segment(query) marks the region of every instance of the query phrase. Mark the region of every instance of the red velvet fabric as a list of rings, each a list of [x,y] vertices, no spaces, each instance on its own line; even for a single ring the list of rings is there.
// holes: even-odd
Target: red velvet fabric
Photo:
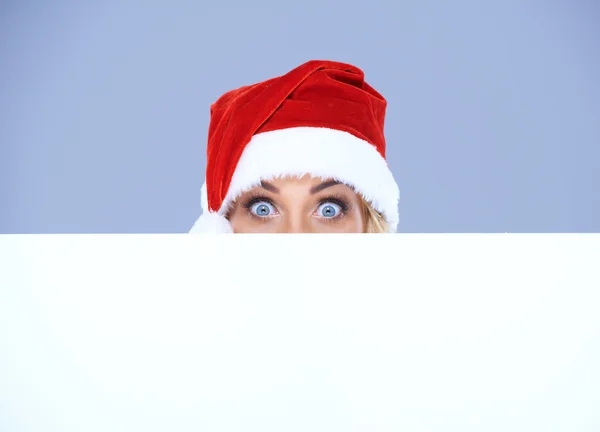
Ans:
[[[374,145],[385,159],[384,121],[387,102],[381,95],[365,82],[363,70],[351,65],[337,62],[312,60],[279,77],[231,91],[223,95],[212,105],[208,137],[206,183],[210,211],[218,211],[224,201],[233,175],[244,148],[255,134],[294,127],[324,127],[348,132]]]

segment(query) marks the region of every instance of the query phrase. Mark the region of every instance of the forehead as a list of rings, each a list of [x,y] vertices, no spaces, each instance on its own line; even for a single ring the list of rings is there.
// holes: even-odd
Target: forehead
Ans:
[[[301,177],[288,176],[281,178],[277,178],[266,181],[266,180],[261,181],[261,185],[249,190],[262,189],[273,193],[286,195],[289,194],[296,195],[301,194],[314,195],[327,189],[336,189],[340,192],[344,190],[349,193],[355,193],[354,189],[350,186],[339,182],[332,178],[327,178],[313,177],[309,174]]]

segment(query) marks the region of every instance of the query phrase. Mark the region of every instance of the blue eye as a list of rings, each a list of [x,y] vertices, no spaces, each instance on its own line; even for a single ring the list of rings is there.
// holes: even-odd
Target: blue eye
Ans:
[[[267,217],[272,215],[276,213],[275,209],[269,202],[261,201],[254,204],[250,207],[250,211],[254,214],[259,217]]]
[[[343,211],[339,205],[329,202],[325,202],[318,207],[317,214],[320,216],[326,218],[333,218],[338,216]]]

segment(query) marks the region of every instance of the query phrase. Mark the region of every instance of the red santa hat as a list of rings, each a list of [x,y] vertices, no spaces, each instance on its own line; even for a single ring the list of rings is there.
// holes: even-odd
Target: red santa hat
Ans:
[[[232,229],[226,217],[231,205],[240,194],[258,185],[261,181],[286,176],[303,176],[308,174],[314,177],[335,179],[351,187],[385,218],[392,232],[396,231],[399,218],[398,212],[399,188],[387,164],[384,131],[386,99],[365,82],[363,72],[353,65],[329,61],[310,61],[282,76],[227,92],[212,105],[208,137],[206,179],[202,189],[202,214],[191,229],[190,233],[232,233]]]

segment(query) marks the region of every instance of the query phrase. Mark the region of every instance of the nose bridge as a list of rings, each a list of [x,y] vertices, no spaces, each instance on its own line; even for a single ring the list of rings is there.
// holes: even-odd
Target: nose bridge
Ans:
[[[284,216],[284,222],[282,225],[282,233],[309,233],[313,231],[311,221],[311,216],[302,211],[302,209],[298,208],[290,208]]]

